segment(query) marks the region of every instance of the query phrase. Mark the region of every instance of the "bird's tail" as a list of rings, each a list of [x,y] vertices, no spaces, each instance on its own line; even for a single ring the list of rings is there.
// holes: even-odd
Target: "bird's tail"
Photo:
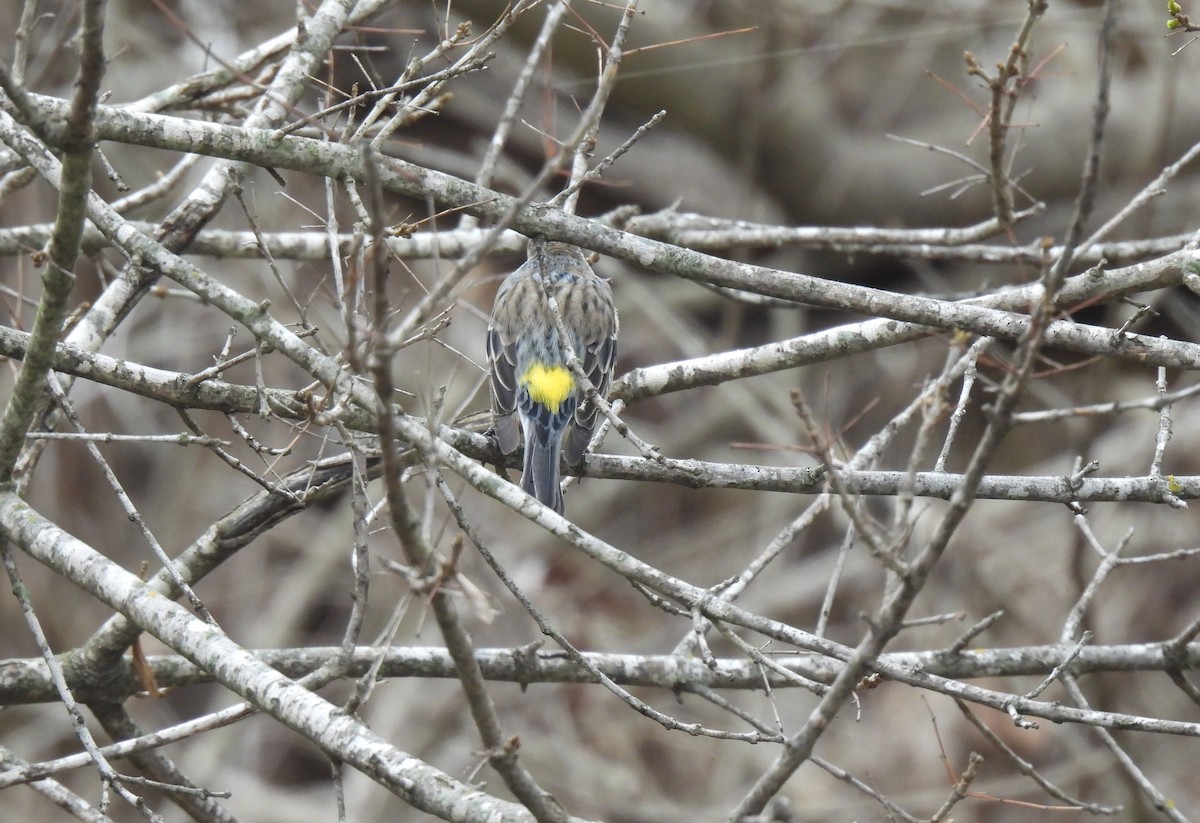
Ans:
[[[562,429],[551,429],[535,426],[527,426],[524,450],[524,459],[521,486],[524,491],[561,515],[564,511],[564,503],[560,482],[560,451],[562,436]]]

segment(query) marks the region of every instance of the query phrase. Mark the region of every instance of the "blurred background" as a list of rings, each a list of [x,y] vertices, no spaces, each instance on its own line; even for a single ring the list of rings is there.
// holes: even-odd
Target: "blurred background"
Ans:
[[[627,205],[782,225],[965,227],[991,217],[990,194],[956,158],[892,138],[936,144],[986,164],[985,89],[964,70],[967,50],[987,69],[1004,59],[1028,9],[1023,0],[755,0],[650,0],[639,11],[595,153],[603,158],[661,108],[668,116],[583,195],[578,212],[593,217]],[[595,686],[495,684],[493,695],[530,771],[576,815],[619,823],[721,820],[775,756],[775,750],[667,732]],[[788,466],[816,465],[788,392],[799,388],[847,456],[903,409],[942,367],[949,339],[936,336],[816,366],[653,398],[628,408],[627,422],[669,456]],[[966,620],[905,631],[893,649],[942,649],[973,622],[1000,608],[1006,616],[976,642],[984,647],[1051,644],[1098,563],[1064,506],[979,502],[911,615],[964,613]],[[692,584],[710,587],[738,573],[814,501],[810,496],[587,480],[568,488],[567,512],[583,529]],[[338,644],[350,609],[352,524],[348,498],[338,498],[291,518],[246,548],[198,587],[201,597],[236,641],[250,648]],[[1030,43],[1033,72],[1016,105],[1011,174],[1045,212],[991,242],[1003,247],[1063,236],[1072,212],[1092,122],[1101,3],[1051,2]],[[973,749],[987,758],[975,790],[1026,803],[1054,803],[962,720],[950,701],[889,683],[862,696],[861,717],[839,717],[816,750],[919,818],[931,815],[952,788],[939,751],[958,772]],[[1197,141],[1200,112],[1186,101],[1200,47],[1166,33],[1163,4],[1120,3],[1109,127],[1094,229]],[[582,650],[669,654],[690,626],[654,608],[627,583],[452,478],[479,532],[536,605]],[[613,281],[622,321],[618,372],[785,339],[862,318],[802,307],[768,307],[602,258],[595,268]],[[113,0],[108,11],[109,104],[126,104],[232,57],[289,27],[295,3],[169,2],[187,33],[155,1]],[[224,805],[242,821],[336,820],[329,765],[318,750],[261,716],[167,751],[199,783],[234,794]],[[576,0],[522,109],[492,186],[520,194],[589,101],[602,56],[589,29],[608,41],[618,20],[615,6]],[[258,487],[201,449],[134,443],[101,447],[161,543],[175,554]],[[394,367],[408,412],[451,420],[486,407],[482,338],[496,286],[522,255],[490,256],[455,297],[449,329],[400,353]],[[497,44],[486,69],[455,81],[442,108],[396,134],[386,153],[472,180],[543,16],[534,11]],[[1069,475],[1077,458],[1101,461],[1100,475],[1145,475],[1153,451],[1156,413],[1080,417],[1014,429],[993,469],[1004,474]],[[315,111],[329,79],[340,89],[387,83],[464,19],[482,33],[503,3],[397,3],[353,33],[303,105]],[[782,269],[908,293],[957,296],[1037,278],[1033,268],[784,248],[729,248],[721,254]],[[475,775],[480,745],[455,681],[414,679],[384,682],[361,713],[377,733],[459,778]],[[38,510],[131,570],[151,556],[80,444],[49,445],[28,493]],[[1166,640],[1194,618],[1197,561],[1127,567],[1111,577],[1084,621],[1102,645]],[[153,367],[192,373],[210,365],[230,335],[230,319],[166,287],[135,310],[103,352]],[[1014,729],[1008,718],[981,709],[984,721],[1061,788],[1090,802],[1125,805],[1121,820],[1158,820],[1087,728]],[[848,524],[836,505],[798,535],[740,602],[753,611],[812,630]],[[1153,396],[1154,369],[1051,353],[1023,408],[1053,408]],[[1109,550],[1128,534],[1132,556],[1195,547],[1198,524],[1192,511],[1099,503],[1089,511],[1090,527]],[[260,170],[244,180],[247,206],[263,231],[320,231],[327,210],[324,181],[288,173],[286,189]],[[24,557],[20,567],[56,651],[84,642],[108,613]],[[71,395],[89,430],[162,434],[182,430],[173,409],[80,380]],[[1200,712],[1163,674],[1110,674],[1084,681],[1095,707],[1193,721]],[[75,4],[42,1],[26,82],[38,93],[70,96]],[[888,820],[877,802],[808,764],[785,787],[798,821]],[[1200,802],[1194,778],[1195,741],[1127,733],[1118,738],[1155,784],[1184,811]],[[32,761],[76,750],[60,705],[0,708],[0,743]],[[279,259],[276,265],[330,351],[346,343],[328,261]],[[883,572],[860,547],[850,553],[826,634],[853,645],[882,592]],[[462,569],[493,601],[495,620],[469,619],[478,647],[509,647],[538,639],[537,627],[469,549]],[[1109,239],[1144,239],[1196,231],[1196,174],[1188,169]],[[248,418],[242,423],[269,446],[292,449],[272,465],[242,449],[267,477],[340,450],[328,431]],[[263,260],[192,257],[199,266],[291,323],[300,319]],[[141,724],[152,729],[231,704],[225,689],[202,685],[129,705]],[[29,330],[40,285],[27,253],[0,257],[5,325]],[[1175,290],[1137,296],[1157,312],[1137,329],[1194,341],[1197,299]],[[346,776],[348,820],[426,820],[358,774]],[[156,181],[178,158],[165,152],[105,144],[106,159],[132,189]],[[815,705],[811,694],[730,694],[747,711],[794,732]],[[37,180],[0,201],[0,230],[53,219],[55,194]],[[693,696],[635,689],[637,695],[681,720],[744,731],[744,723]],[[1190,404],[1178,404],[1164,472],[1195,475],[1197,425]],[[392,267],[397,308],[409,306],[452,264],[415,258]],[[1000,823],[1063,813],[972,798],[955,809],[954,820]],[[398,576],[375,573],[365,641],[374,637],[409,591]],[[124,261],[109,250],[80,261],[75,301],[93,301]],[[4,791],[0,819],[54,821],[69,819],[26,788]],[[0,659],[36,655],[11,597],[0,598]],[[396,645],[441,645],[419,600],[408,607]],[[138,220],[161,220],[208,168],[202,160],[170,195],[131,214]],[[1010,347],[996,343],[980,366],[979,401],[1003,375]],[[298,389],[307,379],[279,357],[263,359],[267,385]],[[948,466],[960,471],[984,419],[973,405]],[[0,59],[11,60],[21,3],[0,6]],[[1118,327],[1135,309],[1119,304],[1083,309],[1078,320]],[[458,531],[436,500],[428,527],[445,550]],[[429,218],[429,203],[391,199],[394,222]],[[905,468],[912,432],[903,431],[880,467]],[[245,230],[248,216],[231,200],[213,227]],[[195,414],[213,436],[237,439],[220,414]],[[63,780],[94,800],[99,781],[87,770]],[[393,536],[381,529],[371,537],[375,554],[400,558]],[[1041,678],[983,680],[982,685],[1022,693]],[[943,509],[926,502],[915,544]],[[224,378],[254,385],[253,359]],[[109,200],[120,194],[98,168],[96,187]],[[248,332],[233,336],[232,354],[253,348]],[[3,363],[0,390],[8,392],[17,363]],[[338,221],[348,231],[355,213],[339,200]],[[1195,383],[1191,374],[1169,374],[1172,390]],[[636,453],[613,434],[604,451]],[[429,224],[451,229],[459,218],[443,214]],[[486,768],[474,777],[505,793]],[[888,499],[870,507],[889,518]],[[344,700],[345,683],[325,691]]]

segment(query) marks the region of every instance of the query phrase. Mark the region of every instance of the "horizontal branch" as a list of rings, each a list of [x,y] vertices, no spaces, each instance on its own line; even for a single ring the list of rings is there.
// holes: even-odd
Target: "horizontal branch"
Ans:
[[[640,233],[692,248],[764,247],[775,248],[785,245],[795,245],[807,248],[828,249],[838,245],[849,245],[860,251],[881,244],[896,244],[951,247],[979,242],[1002,231],[1004,226],[994,217],[968,227],[905,228],[810,226],[782,226],[707,216],[702,214],[666,210],[634,218],[632,227]],[[1032,217],[1044,211],[1044,207],[1036,206],[1014,216],[1018,218]]]
[[[206,229],[199,232],[183,254],[190,256],[210,256],[225,259],[262,258],[264,248],[276,260],[327,260],[330,252],[330,237],[326,231],[253,232],[216,229]],[[387,237],[385,243],[390,253],[404,259],[456,258],[479,246],[490,233],[487,229],[469,228],[414,233],[409,236]],[[0,255],[26,254],[42,249],[48,238],[51,224],[32,224],[25,226],[0,228]],[[492,253],[518,253],[524,251],[525,237],[514,232],[505,232],[490,242]],[[370,244],[370,238],[350,233],[341,233],[336,236],[338,253],[345,257]],[[109,239],[89,223],[82,239],[82,248],[89,253],[113,246]],[[156,224],[130,220],[130,225],[151,236],[156,229]]]
[[[594,667],[619,685],[662,688],[668,690],[704,688],[759,691],[766,677],[773,689],[795,688],[803,682],[748,659],[718,658],[708,662],[671,655],[640,655],[591,652],[582,654]],[[1045,676],[1061,664],[1074,649],[1073,645],[1057,645],[967,650],[957,653],[934,651],[886,653],[879,658],[886,665],[917,668],[928,673],[957,680],[998,677]],[[477,649],[475,655],[484,676],[490,680],[521,683],[596,683],[594,676],[563,652],[519,648]],[[1068,671],[1078,675],[1123,671],[1165,671],[1175,666],[1185,669],[1200,668],[1200,643],[1192,643],[1178,659],[1169,657],[1161,643],[1083,647],[1072,661]],[[438,647],[359,647],[354,651],[343,677],[358,678],[379,662],[378,676],[385,678],[458,678],[448,650]],[[0,705],[56,702],[59,698],[42,658],[0,660]],[[342,650],[337,647],[252,650],[257,659],[295,680],[340,657]],[[119,702],[145,691],[129,659],[111,670],[112,679],[101,686],[83,681],[69,682],[76,697],[83,702],[106,701]],[[160,688],[176,688],[215,682],[215,678],[180,655],[157,655],[146,658]],[[841,667],[840,661],[814,655],[784,654],[772,656],[779,667],[813,681],[829,683]]]
[[[726,488],[808,494],[822,490],[816,468],[781,467],[692,460],[668,460],[664,463],[637,457],[591,454],[578,474],[590,477],[665,482],[697,488]],[[1052,503],[1121,502],[1166,503],[1168,496],[1191,500],[1200,497],[1200,476],[1089,477],[1012,475],[987,475],[981,480],[976,497],[983,499]],[[902,489],[916,497],[949,499],[962,483],[963,475],[949,472],[839,471],[843,484],[854,493],[866,496],[894,496]]]
[[[805,226],[783,226],[709,217],[701,214],[665,211],[634,218],[629,228],[639,233],[696,250],[717,250],[733,248],[755,248],[776,249],[787,246],[835,251],[850,254],[874,254],[927,260],[1037,266],[1058,258],[1065,251],[1061,245],[1046,246],[1042,238],[1025,245],[985,245],[977,242],[998,233],[998,222],[993,218],[973,226],[958,228],[901,228]],[[1084,265],[1095,265],[1102,259],[1114,265],[1170,254],[1184,247],[1194,236],[1189,233],[1139,240],[1105,242],[1082,246],[1074,250],[1074,261]],[[1040,209],[1031,209],[1013,217],[1019,218],[1037,213]]]

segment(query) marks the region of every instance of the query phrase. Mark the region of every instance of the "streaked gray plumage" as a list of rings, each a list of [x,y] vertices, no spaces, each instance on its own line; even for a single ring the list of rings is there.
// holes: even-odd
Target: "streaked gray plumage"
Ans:
[[[545,295],[544,283],[557,302],[571,349],[580,360],[590,382],[603,397],[608,394],[616,352],[618,320],[610,285],[593,272],[581,250],[566,243],[546,242],[539,257],[536,243],[530,243],[529,259],[504,281],[497,293],[487,335],[487,351],[490,364],[494,431],[503,454],[515,452],[524,431],[523,489],[561,514],[564,508],[559,479],[560,450],[570,466],[580,465],[596,424],[598,409],[585,400],[585,390],[570,372],[564,346]]]

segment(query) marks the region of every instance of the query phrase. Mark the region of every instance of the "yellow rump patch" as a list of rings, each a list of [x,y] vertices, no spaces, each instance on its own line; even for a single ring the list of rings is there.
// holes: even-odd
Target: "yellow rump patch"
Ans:
[[[538,363],[531,366],[521,377],[521,382],[527,389],[532,400],[548,408],[552,414],[557,414],[562,403],[570,396],[575,386],[575,381],[569,370],[562,366],[548,366]]]

